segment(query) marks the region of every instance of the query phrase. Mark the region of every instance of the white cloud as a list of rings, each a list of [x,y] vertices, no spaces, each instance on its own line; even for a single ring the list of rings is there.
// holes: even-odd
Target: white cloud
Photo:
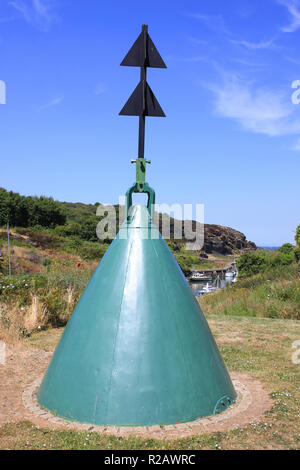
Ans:
[[[28,3],[26,6],[25,1],[21,0],[14,0],[16,1],[11,1],[9,4],[19,12],[27,22],[30,22],[31,18]]]
[[[221,14],[217,15],[207,15],[199,13],[190,13],[186,16],[199,20],[203,22],[211,29],[215,31],[228,33],[226,32],[228,32],[225,26],[224,20]]]
[[[57,19],[53,13],[53,0],[13,0],[9,2],[10,6],[14,8],[17,12],[21,14],[25,21],[31,24],[38,26],[41,30],[47,31],[53,21]]]
[[[250,42],[242,40],[238,41],[239,40],[230,40],[231,43],[245,47],[248,49],[253,50],[265,49],[269,49],[274,46],[273,45],[274,39],[272,39],[268,41],[263,41],[255,43],[256,42]]]
[[[300,134],[300,113],[296,106],[291,104],[290,97],[277,90],[271,90],[264,88],[254,88],[253,84],[241,80],[236,77],[226,78],[223,86],[219,86],[205,85],[214,93],[215,101],[215,111],[221,116],[235,120],[245,129],[252,132],[273,136],[293,134]]]
[[[300,28],[300,4],[299,0],[277,0],[279,4],[280,4],[286,7],[291,17],[291,23],[287,26],[281,28],[281,31],[286,32],[294,32]]]
[[[39,111],[55,106],[59,105],[63,100],[64,98],[64,96],[60,96],[53,99],[44,105],[39,108]]]
[[[288,57],[284,57],[284,59],[298,66],[300,66],[300,60],[295,59],[295,58],[290,57],[286,56]]]
[[[232,61],[245,66],[248,67],[260,68],[264,68],[266,65],[266,63],[252,61],[244,60],[246,59],[236,58],[231,58]]]

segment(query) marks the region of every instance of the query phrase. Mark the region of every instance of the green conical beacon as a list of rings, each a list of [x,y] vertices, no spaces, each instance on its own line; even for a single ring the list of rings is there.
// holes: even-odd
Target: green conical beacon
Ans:
[[[38,403],[50,411],[69,420],[100,425],[137,426],[164,425],[190,421],[221,412],[235,401],[236,393],[227,370],[205,318],[180,268],[154,223],[152,212],[156,194],[145,181],[145,161],[143,153],[143,144],[139,138],[139,157],[137,161],[137,180],[126,193],[126,218],[118,234],[103,257],[78,303],[65,329],[37,394]],[[163,62],[148,34],[147,27],[142,27],[143,40],[139,39],[125,58],[130,65],[162,67]],[[148,192],[148,206],[132,205],[132,192]],[[139,129],[144,135],[145,107]],[[140,54],[136,44],[145,47],[145,54]],[[148,60],[148,47],[152,55]]]

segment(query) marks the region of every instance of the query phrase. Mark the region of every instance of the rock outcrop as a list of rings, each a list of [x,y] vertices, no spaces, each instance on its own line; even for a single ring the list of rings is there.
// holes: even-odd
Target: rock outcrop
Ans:
[[[232,254],[235,250],[249,251],[257,249],[256,244],[250,241],[247,241],[246,236],[242,233],[234,229],[227,227],[216,225],[205,224],[204,231],[204,249],[203,247],[205,253],[212,253],[214,252],[226,255],[227,254]]]
[[[247,240],[244,234],[232,228],[224,226],[211,224],[204,224],[204,245],[201,251],[203,253],[216,253],[224,255],[230,255],[237,251],[247,251],[256,250],[256,244]],[[166,236],[163,238],[172,240],[176,244],[181,245],[194,240],[192,240],[191,235],[187,235],[187,226],[182,222],[172,218],[170,218],[170,236]],[[197,229],[203,229],[203,225],[202,225],[195,221],[192,221],[190,229],[190,233],[195,232],[197,223]],[[181,230],[182,240],[174,238],[174,232],[180,233]],[[159,225],[162,232],[161,215]],[[166,216],[166,220],[168,220],[168,216]],[[178,227],[175,230],[174,226]]]

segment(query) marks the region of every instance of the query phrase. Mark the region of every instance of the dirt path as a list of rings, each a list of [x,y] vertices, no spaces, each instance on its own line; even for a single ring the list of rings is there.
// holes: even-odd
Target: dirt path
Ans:
[[[0,365],[0,425],[7,423],[20,421],[26,419],[31,419],[31,415],[24,407],[22,401],[22,394],[24,389],[35,379],[41,375],[46,369],[52,354],[51,352],[46,352],[42,350],[21,348],[14,350],[7,349],[6,354],[6,365]]]

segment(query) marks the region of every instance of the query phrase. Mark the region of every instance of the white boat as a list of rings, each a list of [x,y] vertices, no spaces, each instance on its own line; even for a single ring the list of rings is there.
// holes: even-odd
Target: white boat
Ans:
[[[199,294],[205,294],[215,292],[217,290],[219,290],[215,287],[210,287],[208,282],[203,288],[199,290]]]
[[[195,282],[207,281],[211,280],[211,277],[202,273],[196,272],[194,272],[189,279],[191,280],[189,281],[197,281]]]
[[[227,278],[231,278],[235,276],[235,272],[233,271],[226,271],[225,276]]]

